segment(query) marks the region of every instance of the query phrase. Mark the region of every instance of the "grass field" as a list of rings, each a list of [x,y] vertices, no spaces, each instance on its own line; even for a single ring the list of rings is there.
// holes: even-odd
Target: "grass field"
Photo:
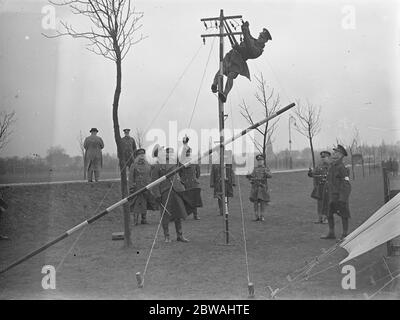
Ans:
[[[157,228],[160,214],[149,210],[148,217],[150,224],[132,227],[133,246],[128,249],[123,249],[123,241],[111,241],[111,233],[123,230],[122,213],[119,209],[40,254],[0,276],[0,299],[223,299],[247,299],[247,278],[238,187],[235,188],[235,197],[230,204],[230,228],[233,240],[230,246],[223,245],[224,220],[218,215],[217,205],[208,186],[208,177],[201,177],[203,205],[200,211],[201,221],[196,221],[189,217],[183,224],[184,233],[191,241],[185,244],[175,241],[165,245],[161,229],[152,253],[145,278],[144,289],[137,288],[135,272],[143,272]],[[313,183],[304,172],[277,174],[270,181],[272,202],[264,222],[253,222],[252,206],[248,199],[250,187],[247,180],[240,176],[247,244],[250,280],[255,284],[256,299],[269,299],[267,286],[274,288],[284,288],[288,283],[286,276],[304,265],[306,260],[322,253],[322,249],[331,247],[335,242],[318,239],[327,231],[327,226],[312,224],[316,217],[316,202],[309,197]],[[2,190],[10,208],[1,221],[0,233],[10,235],[11,241],[0,241],[0,268],[4,266],[55,237],[118,200],[120,187],[118,183],[102,182],[96,184],[71,183],[73,184],[9,187]],[[341,248],[311,272],[317,272],[330,268],[304,281],[292,284],[276,294],[278,299],[364,299],[363,293],[373,294],[385,281],[382,258],[386,253],[387,248],[383,245],[349,263],[357,270],[357,290],[342,290],[341,283],[343,275],[338,264],[347,254]],[[351,209],[351,230],[359,225],[383,204],[382,178],[378,174],[359,178],[352,182]],[[41,284],[43,266],[48,264],[57,267],[57,290],[43,290]],[[377,295],[377,299],[399,298],[390,287],[388,292]],[[170,227],[171,238],[175,240],[175,231],[172,223]],[[341,222],[337,218],[336,229],[340,236]],[[375,276],[376,284],[371,283],[370,276]],[[392,260],[390,266],[397,265],[398,261]]]

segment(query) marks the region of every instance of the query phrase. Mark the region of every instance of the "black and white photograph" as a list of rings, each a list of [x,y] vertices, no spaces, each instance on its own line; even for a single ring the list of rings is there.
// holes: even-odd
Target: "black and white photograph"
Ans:
[[[400,300],[400,43],[400,1],[363,0],[0,0],[0,300],[127,300],[145,303],[140,309],[142,317],[167,316],[178,318],[225,316],[252,318],[272,300]]]

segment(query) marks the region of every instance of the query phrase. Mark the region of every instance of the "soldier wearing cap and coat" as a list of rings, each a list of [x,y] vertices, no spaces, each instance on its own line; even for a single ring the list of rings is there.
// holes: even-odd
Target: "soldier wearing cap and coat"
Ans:
[[[93,182],[93,173],[96,183],[99,179],[100,175],[100,171],[102,167],[102,150],[104,147],[104,143],[101,137],[97,136],[98,131],[97,128],[92,128],[90,131],[91,135],[85,138],[84,143],[84,147],[85,151],[84,158],[85,168],[87,168],[88,174],[88,182]]]
[[[214,198],[218,198],[219,214],[222,215],[222,208],[224,200],[222,193],[222,179],[221,175],[220,164],[212,164],[211,168],[210,177],[210,187],[214,189]],[[235,174],[231,163],[225,163],[225,196],[229,204],[229,198],[233,196],[233,187],[236,186],[235,181]],[[224,162],[230,162],[229,160]],[[218,155],[218,153],[215,154]]]
[[[185,188],[184,193],[189,200],[192,206],[186,208],[190,211],[189,213],[193,212],[193,218],[196,220],[200,220],[197,209],[198,208],[203,206],[201,196],[201,192],[200,183],[197,181],[200,177],[200,165],[197,163],[191,163],[191,164],[183,168],[179,171],[179,175],[182,182]],[[189,139],[186,135],[183,139],[183,147],[179,161],[181,165],[182,165],[192,160],[191,156],[192,150],[188,144]]]
[[[135,139],[129,135],[130,131],[130,129],[124,129],[123,131],[125,136],[121,138],[122,149],[124,154],[125,163],[127,168],[130,168],[134,160],[135,156],[136,148],[137,150]]]
[[[343,158],[347,156],[347,152],[343,146],[339,145],[332,150],[334,151],[331,158],[332,162],[327,173],[327,183],[329,198],[328,223],[329,227],[329,234],[320,238],[325,239],[336,239],[334,227],[335,227],[334,218],[334,214],[338,214],[342,220],[342,235],[339,240],[344,239],[348,234],[348,219],[350,218],[349,201],[349,197],[351,192],[351,188],[349,176],[349,171],[343,163]]]
[[[270,195],[269,193],[267,179],[272,178],[271,172],[269,168],[265,165],[264,160],[265,160],[264,155],[260,154],[256,156],[257,166],[253,170],[251,174],[245,175],[251,182],[251,190],[249,200],[254,204],[255,220],[253,221],[264,221],[264,215],[266,206],[270,200]]]
[[[246,61],[249,59],[255,59],[262,55],[266,43],[272,38],[268,30],[264,28],[257,39],[251,36],[249,28],[249,21],[242,24],[241,28],[243,35],[243,40],[238,44],[233,45],[231,50],[226,54],[223,60],[223,71],[225,76],[227,76],[227,80],[224,91],[222,93],[222,88],[219,88],[219,97],[222,102],[226,102],[226,99],[233,85],[233,81],[239,74],[246,77],[250,80],[250,72]],[[218,92],[218,88],[219,70],[215,76],[211,89],[214,93]]]
[[[148,185],[151,181],[151,165],[147,161],[145,157],[145,149],[140,148],[136,152],[135,159],[130,169],[129,176],[129,190],[131,194]],[[130,205],[131,212],[133,212],[134,218],[134,224],[137,225],[139,224],[139,215],[141,218],[141,224],[147,224],[146,215],[148,210],[152,210],[154,211],[158,209],[158,207],[154,197],[151,192],[147,190],[148,191],[143,192],[134,198]]]
[[[318,220],[314,223],[321,224],[326,223],[328,214],[328,206],[329,198],[327,184],[327,175],[329,167],[329,158],[331,154],[328,150],[320,152],[321,159],[320,163],[316,166],[314,170],[310,168],[308,172],[308,176],[313,178],[314,186],[311,195],[312,198],[317,200],[317,210]]]
[[[160,205],[160,210],[162,217],[161,225],[162,225],[165,238],[165,242],[170,242],[169,229],[169,222],[174,221],[177,237],[177,241],[184,242],[190,241],[183,236],[182,227],[182,220],[187,217],[187,213],[185,203],[182,194],[185,188],[180,180],[179,176],[176,172],[175,174],[150,189]],[[173,159],[173,148],[165,148],[156,145],[153,151],[153,157],[157,157],[157,162],[152,168],[151,172],[152,182],[162,177],[173,170],[177,167],[177,161]]]

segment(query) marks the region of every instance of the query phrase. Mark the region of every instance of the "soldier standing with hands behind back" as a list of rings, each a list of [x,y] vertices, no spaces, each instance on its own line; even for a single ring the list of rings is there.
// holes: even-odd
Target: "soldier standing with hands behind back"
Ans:
[[[100,176],[100,170],[102,166],[102,150],[104,147],[104,143],[101,137],[96,136],[98,132],[97,128],[92,128],[90,131],[91,135],[84,140],[84,144],[85,154],[84,156],[85,168],[87,168],[88,174],[88,182],[93,182],[93,173],[97,183]]]

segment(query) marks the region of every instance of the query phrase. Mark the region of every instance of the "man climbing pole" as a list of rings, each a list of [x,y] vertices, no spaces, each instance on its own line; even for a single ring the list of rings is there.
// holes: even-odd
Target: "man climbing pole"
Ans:
[[[226,77],[227,75],[227,80],[224,91],[218,87],[219,70],[216,74],[211,88],[213,94],[218,92],[219,98],[222,102],[226,102],[227,97],[233,85],[233,81],[239,74],[246,77],[250,80],[250,72],[246,61],[249,59],[257,59],[263,52],[264,47],[268,40],[273,40],[268,30],[264,28],[257,39],[253,38],[250,33],[249,26],[249,22],[246,21],[241,27],[243,34],[243,39],[238,45],[233,35],[229,36],[232,44],[232,48],[225,56],[223,60],[223,72]]]

